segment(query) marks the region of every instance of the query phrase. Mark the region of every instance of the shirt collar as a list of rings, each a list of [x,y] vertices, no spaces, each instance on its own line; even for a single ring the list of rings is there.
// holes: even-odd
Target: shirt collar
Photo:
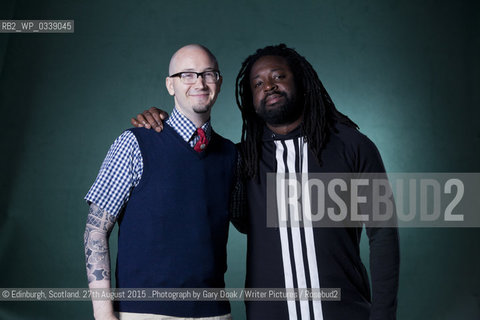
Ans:
[[[269,129],[265,124],[264,127],[262,139],[264,141],[284,140],[287,140],[295,138],[304,135],[302,131],[302,126],[300,125],[287,134],[283,135],[275,133]]]
[[[184,115],[175,107],[172,112],[170,116],[165,122],[172,127],[186,142],[190,142],[197,136],[196,131],[197,129],[193,122]],[[207,139],[210,140],[211,138],[212,130],[210,122],[210,118],[208,121],[204,123],[201,127],[205,132]]]

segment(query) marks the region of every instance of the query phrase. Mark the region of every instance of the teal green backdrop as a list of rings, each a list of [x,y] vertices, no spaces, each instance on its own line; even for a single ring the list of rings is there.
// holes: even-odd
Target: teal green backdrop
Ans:
[[[477,1],[311,0],[295,1],[198,1],[194,0],[150,1],[27,1],[1,0],[0,19],[75,19],[74,34],[0,34],[0,102],[3,132],[1,137],[0,288],[25,287],[86,287],[83,247],[83,232],[88,208],[83,200],[111,143],[129,124],[130,117],[151,106],[160,106],[171,111],[173,103],[164,86],[170,56],[178,48],[189,43],[202,43],[217,56],[224,79],[223,87],[212,114],[214,130],[236,142],[240,139],[241,119],[234,100],[234,82],[242,61],[259,47],[282,42],[295,48],[311,62],[339,109],[351,117],[378,146],[388,171],[397,172],[480,172],[480,7]],[[401,229],[401,271],[398,312],[399,319],[480,319],[480,230],[475,228],[445,229]],[[93,319],[90,302],[0,302],[0,319]],[[227,287],[242,287],[245,273],[245,237],[232,228],[228,248]],[[233,302],[234,319],[245,319],[243,302]],[[368,240],[362,239],[362,258],[368,266]]]

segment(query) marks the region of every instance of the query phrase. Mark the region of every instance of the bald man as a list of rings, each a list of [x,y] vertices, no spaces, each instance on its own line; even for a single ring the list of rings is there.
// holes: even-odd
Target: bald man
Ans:
[[[222,80],[216,59],[208,49],[199,45],[188,45],[178,50],[171,58],[166,84],[169,94],[173,96],[175,107],[162,132],[138,128],[129,129],[120,135],[112,145],[102,165],[95,182],[85,197],[90,206],[85,233],[85,250],[87,274],[90,288],[110,288],[110,268],[108,240],[115,223],[119,223],[116,283],[118,288],[224,288],[224,274],[226,270],[226,245],[228,236],[230,195],[234,188],[237,154],[234,144],[215,133],[210,123],[210,112],[220,90]],[[94,315],[96,320],[113,319],[127,320],[134,319],[231,319],[229,301],[123,301],[93,300]],[[145,298],[140,290],[138,298]]]

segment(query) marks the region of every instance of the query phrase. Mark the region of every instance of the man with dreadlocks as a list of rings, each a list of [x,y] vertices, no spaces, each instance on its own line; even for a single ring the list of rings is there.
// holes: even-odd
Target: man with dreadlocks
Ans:
[[[264,301],[246,301],[247,319],[335,319],[395,319],[397,299],[399,268],[398,232],[396,228],[366,228],[370,246],[371,293],[367,272],[361,260],[359,247],[362,227],[326,228],[267,227],[267,173],[370,173],[380,173],[385,171],[379,152],[373,143],[357,130],[357,125],[337,110],[311,64],[294,50],[282,44],[259,49],[244,61],[236,81],[236,99],[242,114],[243,122],[240,150],[244,165],[245,186],[249,212],[246,221],[248,240],[246,288],[341,288],[341,301],[304,300]],[[150,125],[157,127],[158,111],[151,109],[131,123],[135,125],[148,121]]]
[[[341,288],[341,302],[322,302],[318,300],[303,302],[289,301],[285,303],[256,301],[247,303],[247,315],[252,319],[395,319],[399,266],[398,234],[396,228],[366,228],[370,242],[370,267],[372,279],[372,299],[367,274],[359,255],[361,228],[305,228],[298,230],[291,228],[268,228],[266,218],[266,173],[301,172],[305,173],[326,172],[336,173],[355,172],[384,172],[382,161],[374,144],[357,130],[357,125],[337,110],[310,63],[294,50],[282,44],[260,49],[244,61],[236,82],[236,95],[243,119],[241,149],[245,167],[247,197],[249,206],[247,270],[246,287],[253,288],[285,287],[290,288]]]

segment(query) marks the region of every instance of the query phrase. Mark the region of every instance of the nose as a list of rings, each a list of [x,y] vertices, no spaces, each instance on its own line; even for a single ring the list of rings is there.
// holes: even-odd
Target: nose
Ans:
[[[271,91],[277,89],[277,86],[275,82],[269,79],[270,80],[266,80],[264,87],[264,91],[269,92],[267,91]]]
[[[207,83],[206,83],[204,78],[202,77],[204,76],[198,76],[193,85],[194,88],[201,89],[205,89],[207,87]]]
[[[206,87],[206,82],[203,76],[204,75],[198,75],[194,85],[196,86],[200,85],[202,88]]]

